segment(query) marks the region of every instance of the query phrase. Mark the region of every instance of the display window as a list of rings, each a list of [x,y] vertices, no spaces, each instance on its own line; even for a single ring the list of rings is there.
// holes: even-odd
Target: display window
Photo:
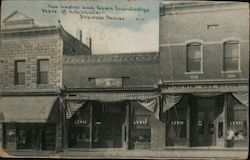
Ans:
[[[121,132],[125,122],[126,108],[123,102],[102,102],[94,101],[82,107],[81,107],[69,121],[69,147],[72,148],[121,148],[123,144],[122,141],[122,135],[126,133]]]
[[[166,141],[166,145],[169,146],[183,145],[184,142],[187,136],[187,120],[186,122],[187,116],[187,109],[185,105],[182,102],[174,106],[169,110],[167,111],[166,116],[167,114],[166,121]],[[203,128],[201,123],[199,127]],[[202,132],[202,129],[201,130]]]
[[[226,138],[228,142],[228,147],[239,146],[241,146],[246,145],[247,135],[247,108],[231,96],[228,102],[227,119],[227,136]]]
[[[151,117],[152,113],[146,109],[141,106],[138,102],[131,102],[130,125],[130,148],[133,149],[146,149],[150,148],[151,136]]]
[[[8,124],[4,124],[4,130],[5,148],[10,149],[14,149],[21,150],[25,149],[38,150],[42,149],[43,150],[54,150],[55,148],[55,124],[40,124],[42,123],[36,124],[30,124],[22,123],[12,124],[6,123]]]

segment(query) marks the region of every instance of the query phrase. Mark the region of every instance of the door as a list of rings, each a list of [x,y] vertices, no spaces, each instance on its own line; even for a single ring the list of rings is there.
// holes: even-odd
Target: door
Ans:
[[[123,143],[122,142],[122,128],[123,124],[125,121],[125,117],[126,109],[124,105],[124,103],[97,103],[94,105],[93,112],[93,147],[96,148],[121,148]]]
[[[198,133],[197,142],[198,140],[197,146],[211,146],[215,145],[215,123],[212,121],[200,121],[199,119],[198,124]]]
[[[190,133],[191,143],[190,141],[191,146],[215,146],[216,144],[216,125],[217,121],[216,121],[218,114],[217,109],[218,109],[215,98],[199,98],[195,97],[197,98],[192,99],[194,103],[191,103],[190,114]]]

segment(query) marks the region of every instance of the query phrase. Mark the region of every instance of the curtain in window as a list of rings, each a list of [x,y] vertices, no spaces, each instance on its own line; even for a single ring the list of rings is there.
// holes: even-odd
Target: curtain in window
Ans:
[[[249,96],[248,92],[237,92],[239,93],[236,92],[231,94],[233,95],[233,97],[239,101],[241,103],[247,107],[249,107],[249,101],[248,94]]]
[[[168,110],[172,107],[176,105],[183,97],[183,95],[179,94],[170,94],[163,96],[163,112],[167,111]]]
[[[148,110],[155,113],[155,118],[158,119],[159,119],[159,111],[158,98],[153,98],[155,99],[140,100],[137,101],[139,104]]]

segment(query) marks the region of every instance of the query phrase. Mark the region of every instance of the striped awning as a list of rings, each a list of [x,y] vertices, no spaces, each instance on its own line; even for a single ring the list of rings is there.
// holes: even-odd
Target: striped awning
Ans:
[[[144,100],[156,98],[159,96],[158,93],[152,92],[132,92],[134,93],[129,92],[129,93],[114,92],[110,93],[111,92],[107,93],[81,93],[79,94],[75,97],[67,97],[67,99],[72,100],[96,100],[104,102],[114,102],[128,100]]]
[[[76,113],[78,109],[82,107],[86,102],[87,101],[76,101],[72,100],[74,101],[66,101],[66,118],[69,119]]]

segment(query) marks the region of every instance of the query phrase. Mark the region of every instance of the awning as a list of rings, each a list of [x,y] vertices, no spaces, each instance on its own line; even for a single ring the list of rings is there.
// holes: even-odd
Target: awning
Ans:
[[[87,101],[66,101],[66,118],[69,119],[76,113],[78,109],[82,107],[86,102]]]
[[[51,110],[57,99],[57,97],[47,96],[30,96],[28,97],[22,96],[18,97],[0,97],[0,122],[20,122],[25,123],[29,122],[38,123],[45,123],[49,117]]]
[[[108,93],[81,93],[76,97],[67,97],[67,99],[72,100],[96,100],[104,102],[114,102],[126,100],[146,100],[159,97],[158,96],[158,93],[152,92],[132,92],[134,93],[128,92],[130,93],[125,92],[121,93],[122,92],[114,92],[110,93],[110,92]]]

